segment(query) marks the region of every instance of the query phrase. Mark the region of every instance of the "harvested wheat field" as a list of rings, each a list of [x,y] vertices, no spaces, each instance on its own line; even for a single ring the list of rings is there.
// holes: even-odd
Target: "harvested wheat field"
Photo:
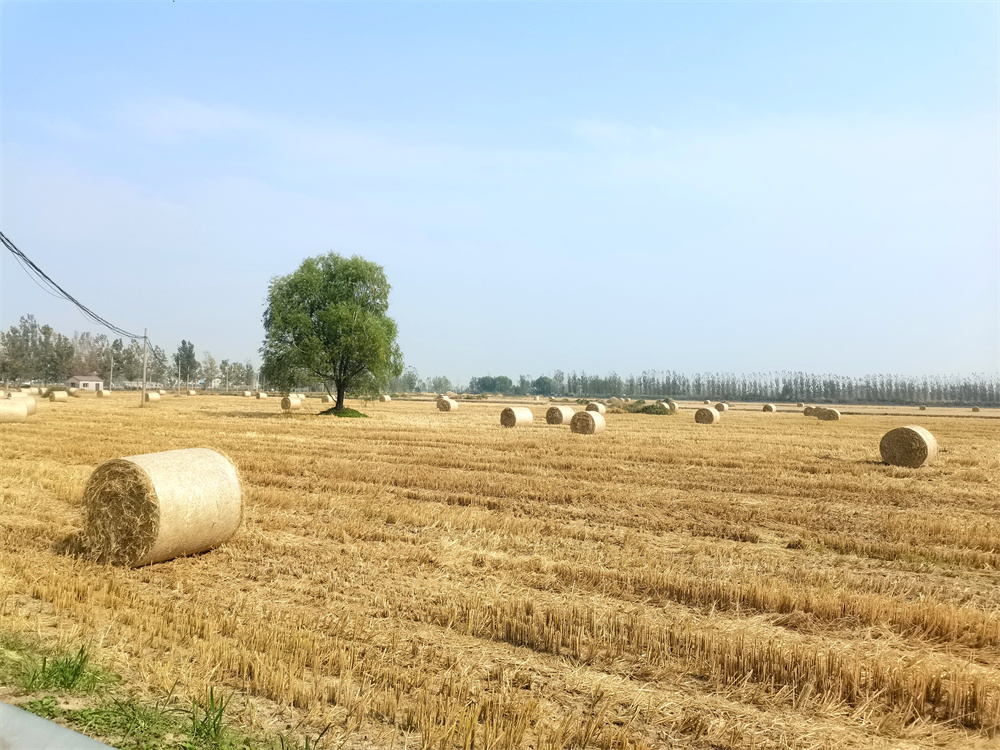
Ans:
[[[676,415],[608,414],[604,433],[574,436],[567,425],[545,425],[545,406],[535,404],[532,429],[507,430],[497,423],[497,403],[466,402],[452,415],[435,410],[432,402],[351,403],[369,419],[321,417],[318,399],[292,415],[245,398],[204,396],[139,409],[138,398],[43,402],[29,422],[2,426],[2,616],[4,629],[68,645],[95,644],[95,658],[140,691],[199,699],[212,688],[235,693],[230,712],[247,727],[291,727],[315,733],[332,722],[330,734],[357,748],[993,748],[1000,715],[1000,455],[994,410],[931,419],[939,453],[932,465],[913,470],[881,464],[878,442],[889,429],[919,422],[912,416],[843,412],[840,422],[807,419],[791,404],[764,415],[758,405],[737,405],[711,430],[695,423],[686,403]],[[208,553],[138,568],[108,567],[58,554],[54,548],[83,525],[82,489],[94,468],[108,459],[192,447],[212,448],[232,458],[243,480],[244,525],[230,541]]]

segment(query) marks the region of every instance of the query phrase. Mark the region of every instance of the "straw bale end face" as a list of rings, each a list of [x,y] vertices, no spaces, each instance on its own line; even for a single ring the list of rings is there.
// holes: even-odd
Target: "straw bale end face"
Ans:
[[[703,407],[698,409],[695,414],[695,422],[698,424],[714,424],[719,423],[721,419],[721,415],[716,409]]]
[[[500,417],[500,423],[503,427],[510,428],[518,426],[525,426],[530,425],[533,421],[533,415],[530,409],[526,407],[508,407],[502,410]]]
[[[817,408],[812,406],[806,406],[803,411],[804,416],[811,417],[817,416],[816,415]]]
[[[776,408],[774,404],[765,404],[762,409],[762,411],[768,413],[772,413],[776,412]]]
[[[242,497],[240,480],[235,468],[227,458],[216,451],[196,448],[141,455],[107,461],[94,470],[84,490],[83,499],[86,517],[84,538],[86,554],[99,562],[133,566],[141,566],[212,549],[232,537],[242,522]]]
[[[586,411],[596,412],[602,414],[602,415],[606,413],[606,407],[603,403],[597,402],[590,402],[586,407]]]
[[[879,449],[883,462],[890,465],[912,468],[917,468],[930,464],[937,455],[938,451],[936,440],[930,432],[921,426],[911,425],[894,429],[886,433],[880,441]]]
[[[546,423],[550,425],[560,425],[570,423],[574,414],[574,410],[570,407],[564,406],[550,406],[546,413]]]
[[[602,413],[595,410],[588,410],[586,411],[576,412],[571,419],[570,426],[573,433],[590,435],[599,433],[604,431],[606,427],[606,421]]]

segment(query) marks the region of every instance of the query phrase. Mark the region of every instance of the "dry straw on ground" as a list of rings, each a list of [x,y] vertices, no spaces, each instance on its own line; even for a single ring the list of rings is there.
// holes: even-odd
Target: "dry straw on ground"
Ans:
[[[729,405],[724,402],[718,402],[714,408],[716,412],[723,413],[729,409]]]
[[[26,402],[24,399],[5,399],[0,401],[0,423],[10,423],[23,422],[27,421],[28,413]]]
[[[448,397],[443,397],[437,400],[437,408],[441,411],[448,412],[455,411],[458,407],[458,402]]]
[[[891,430],[882,437],[879,448],[882,459],[887,464],[911,468],[916,468],[932,463],[938,452],[937,443],[933,435],[923,427],[915,425],[910,425]]]
[[[819,408],[814,415],[821,421],[836,421],[840,420],[841,416],[840,412],[836,409],[830,408]]]
[[[603,403],[597,402],[592,402],[587,404],[586,411],[596,412],[602,414],[602,415],[606,413],[606,407]]]
[[[286,411],[297,410],[301,409],[301,400],[295,396],[286,396],[281,399],[280,405],[282,410]]]
[[[596,434],[604,431],[606,427],[606,421],[602,413],[594,410],[588,410],[575,413],[570,422],[571,432],[579,434]]]
[[[773,413],[776,412],[776,408],[774,404],[765,404],[762,409],[763,412]]]
[[[155,392],[147,392],[144,397],[145,402],[155,402],[161,399],[159,393]]]
[[[720,412],[713,408],[707,408],[703,407],[698,409],[695,414],[695,422],[699,424],[715,424],[721,421]]]
[[[227,541],[237,531],[242,519],[242,496],[240,479],[235,468],[225,456],[209,449],[195,448],[133,456],[107,461],[96,468],[84,488],[83,501],[86,515],[83,545],[86,554],[97,561],[132,566],[141,566],[211,549]]]
[[[379,396],[379,401],[382,402],[390,402],[392,398],[388,395],[383,394]]]
[[[520,426],[527,426],[532,424],[533,420],[533,414],[528,407],[508,407],[502,410],[500,417],[500,424],[504,427],[510,428]]]
[[[50,402],[64,402],[68,401],[69,395],[66,391],[52,391],[49,395]]]
[[[572,407],[564,406],[550,406],[546,413],[546,422],[550,425],[556,425],[567,424],[571,421],[574,414]]]

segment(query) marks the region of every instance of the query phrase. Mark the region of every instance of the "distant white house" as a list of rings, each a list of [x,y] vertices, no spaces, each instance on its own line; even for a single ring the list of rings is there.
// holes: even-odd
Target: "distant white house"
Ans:
[[[70,387],[95,391],[103,389],[103,380],[96,375],[88,376],[79,376],[75,375],[68,379],[67,384]]]

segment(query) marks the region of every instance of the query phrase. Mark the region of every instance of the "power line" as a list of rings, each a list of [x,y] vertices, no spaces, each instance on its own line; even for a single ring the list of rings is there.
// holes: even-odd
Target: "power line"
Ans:
[[[66,291],[53,280],[10,241],[1,231],[0,240],[3,244],[14,256],[31,279],[45,291],[55,297],[64,299],[75,305],[89,320],[107,328],[119,336],[135,340],[147,338],[146,336],[133,333],[114,325],[80,302]],[[35,277],[43,283],[40,285]]]

